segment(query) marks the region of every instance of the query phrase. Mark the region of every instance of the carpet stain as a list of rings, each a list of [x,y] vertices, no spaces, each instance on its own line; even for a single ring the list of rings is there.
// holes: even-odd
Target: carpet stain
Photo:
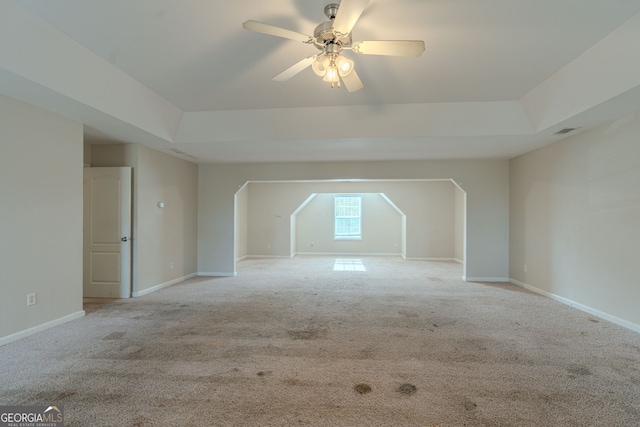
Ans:
[[[60,401],[73,396],[77,393],[74,391],[66,391],[61,393],[53,400],[58,401]]]
[[[583,365],[572,365],[568,367],[567,366],[567,370],[571,375],[576,376],[585,376],[592,375],[591,371],[585,366]]]
[[[588,320],[594,323],[599,323],[599,321],[595,319],[590,319]]]
[[[173,342],[150,341],[143,346],[128,346],[122,349],[119,354],[115,354],[111,358],[115,359],[134,360],[155,360],[174,361],[178,360],[186,362],[200,361],[204,361],[208,360],[208,356],[202,353],[208,349],[201,344],[181,344],[177,341]]]
[[[405,383],[401,385],[395,390],[399,393],[403,395],[412,395],[416,393],[418,388],[414,385],[407,383]]]
[[[465,400],[464,405],[465,410],[470,411],[474,410],[477,408],[477,404],[474,402],[470,401],[466,401]]]
[[[257,376],[261,377],[265,377],[271,375],[272,373],[272,371],[261,371],[257,373]]]
[[[402,310],[398,312],[398,314],[408,318],[418,318],[419,316],[418,314],[411,312],[403,310]]]
[[[624,362],[618,363],[612,366],[613,371],[617,373],[633,384],[640,384],[640,368],[634,367],[635,360],[628,358],[623,358]]]
[[[295,340],[315,340],[321,338],[326,337],[327,333],[327,329],[322,327],[315,328],[311,327],[303,330],[291,330],[287,331],[290,337]]]
[[[136,345],[126,345],[120,349],[120,353],[123,357],[127,357],[141,353],[144,349],[143,347]]]
[[[372,390],[371,386],[367,384],[362,383],[360,384],[356,384],[354,387],[354,389],[357,393],[362,394],[366,394],[371,392]]]
[[[122,339],[125,335],[125,332],[114,332],[104,337],[103,340],[118,340]]]
[[[393,333],[391,336],[395,338],[408,338],[409,336],[409,335],[402,333]]]
[[[142,416],[135,418],[133,421],[132,427],[140,427],[144,426],[147,421],[147,420],[145,417]]]
[[[378,352],[378,348],[374,346],[368,346],[365,348],[361,349],[359,353],[362,358],[365,359],[373,359]]]

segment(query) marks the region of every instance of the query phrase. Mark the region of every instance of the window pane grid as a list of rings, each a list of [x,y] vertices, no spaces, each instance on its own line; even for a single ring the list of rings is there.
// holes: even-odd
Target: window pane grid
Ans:
[[[335,230],[334,237],[338,238],[343,237],[357,238],[361,236],[361,195],[335,195]]]

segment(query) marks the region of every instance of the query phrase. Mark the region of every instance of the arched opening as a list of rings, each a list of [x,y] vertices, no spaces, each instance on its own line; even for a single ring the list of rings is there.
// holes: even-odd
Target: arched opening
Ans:
[[[336,255],[392,255],[411,260],[440,261],[457,261],[463,265],[463,278],[466,274],[466,192],[451,179],[437,180],[381,180],[297,181],[249,181],[235,195],[235,262],[247,258],[290,258],[299,254]],[[363,233],[374,231],[367,238],[357,241],[335,241],[333,233],[333,194],[356,193],[366,195],[363,201]]]

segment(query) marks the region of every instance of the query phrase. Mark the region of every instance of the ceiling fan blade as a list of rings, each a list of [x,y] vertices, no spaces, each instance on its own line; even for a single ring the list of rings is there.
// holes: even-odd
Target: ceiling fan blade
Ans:
[[[420,57],[425,50],[425,45],[424,41],[418,40],[397,40],[393,41],[362,41],[354,42],[352,48],[353,52],[361,54],[374,55],[403,56],[412,57]]]
[[[318,55],[314,55],[309,57],[305,58],[282,72],[273,78],[274,81],[285,81],[291,78],[299,73],[311,65],[316,59]]]
[[[365,9],[370,0],[341,0],[338,11],[333,23],[333,28],[335,32],[344,35],[349,34]]]
[[[243,23],[243,28],[247,30],[261,33],[284,38],[296,41],[306,42],[305,43],[314,41],[312,37],[298,32],[267,24],[252,20],[250,20]]]
[[[361,90],[364,86],[354,68],[349,74],[345,76],[341,76],[343,82],[348,92],[355,92]]]

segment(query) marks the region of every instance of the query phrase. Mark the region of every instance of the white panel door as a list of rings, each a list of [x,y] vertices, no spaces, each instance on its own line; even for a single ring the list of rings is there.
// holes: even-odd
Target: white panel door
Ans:
[[[130,298],[131,292],[131,167],[98,167],[84,169],[84,210],[83,297]]]

